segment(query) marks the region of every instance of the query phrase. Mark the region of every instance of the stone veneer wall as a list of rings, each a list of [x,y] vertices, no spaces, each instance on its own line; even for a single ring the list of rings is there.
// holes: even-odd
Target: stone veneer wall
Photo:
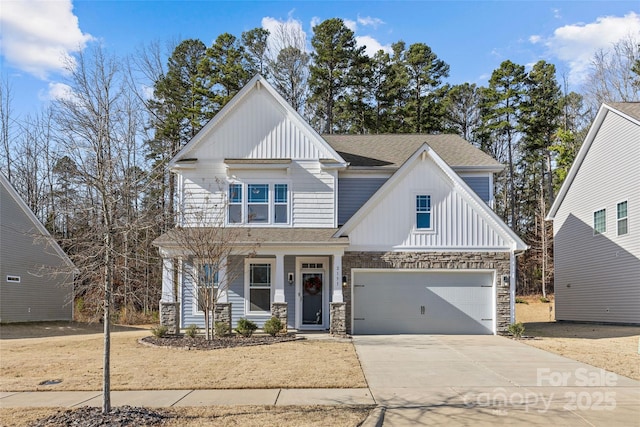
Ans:
[[[278,318],[281,322],[283,326],[281,333],[285,334],[287,333],[288,311],[288,302],[271,302],[271,312],[272,316]]]
[[[343,288],[343,295],[346,306],[346,332],[351,334],[351,312],[351,297],[352,281],[351,270],[355,268],[384,269],[485,269],[496,270],[497,291],[496,308],[496,324],[498,333],[505,332],[510,324],[510,300],[509,287],[501,285],[501,276],[510,274],[510,252],[345,252],[342,261],[342,271],[349,279],[350,286]]]
[[[343,302],[331,302],[330,305],[330,334],[336,336],[343,336],[347,335],[346,320],[347,319],[346,312],[346,304]]]
[[[159,303],[160,307],[160,325],[167,327],[167,333],[172,335],[178,334],[180,330],[179,325],[179,321],[180,303],[161,302]]]
[[[227,324],[229,333],[233,332],[232,331],[232,323],[231,312],[232,314],[231,307],[232,307],[231,303],[226,303],[216,302],[214,306],[214,327],[216,322],[223,322]]]

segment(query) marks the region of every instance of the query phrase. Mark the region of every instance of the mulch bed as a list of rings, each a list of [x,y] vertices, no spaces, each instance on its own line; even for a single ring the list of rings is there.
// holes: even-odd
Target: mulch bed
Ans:
[[[305,339],[297,336],[293,335],[276,336],[274,337],[267,335],[256,335],[249,337],[245,337],[238,335],[223,337],[216,337],[208,342],[204,337],[198,336],[193,338],[183,335],[159,337],[151,336],[142,338],[138,341],[145,345],[165,347],[169,347],[187,350],[211,350],[225,348],[244,347],[249,346],[266,345]]]
[[[102,414],[101,408],[97,407],[81,407],[76,409],[60,411],[54,415],[38,420],[30,426],[34,427],[70,426],[85,427],[103,426],[116,427],[129,427],[161,425],[172,416],[160,410],[153,410],[144,408],[127,406],[121,407],[115,407],[107,414]]]

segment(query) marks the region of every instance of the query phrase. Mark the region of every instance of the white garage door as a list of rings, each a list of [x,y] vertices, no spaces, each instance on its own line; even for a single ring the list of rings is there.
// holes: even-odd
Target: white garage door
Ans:
[[[468,272],[396,270],[378,270],[354,271],[353,294],[352,304],[353,310],[353,334],[492,334],[494,330],[494,303],[493,272]]]

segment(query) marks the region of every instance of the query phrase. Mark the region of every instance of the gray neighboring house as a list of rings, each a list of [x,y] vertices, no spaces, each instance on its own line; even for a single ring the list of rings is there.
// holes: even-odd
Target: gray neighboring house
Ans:
[[[255,77],[170,161],[169,167],[177,177],[181,227],[246,227],[250,233],[250,240],[234,242],[240,249],[259,242],[255,256],[237,255],[215,267],[195,258],[171,230],[155,240],[164,263],[161,307],[173,306],[170,318],[179,310],[179,326],[203,325],[204,313],[198,300],[201,287],[218,287],[218,308],[234,327],[242,316],[255,321],[260,328],[273,314],[279,316],[291,330],[328,330],[337,334],[438,333],[471,334],[494,334],[505,331],[514,318],[516,257],[528,247],[493,211],[493,175],[504,167],[457,135],[320,135],[260,76]],[[204,210],[217,220],[205,225],[189,212]],[[232,276],[228,288],[217,285]]]
[[[73,278],[76,270],[72,262],[21,198],[5,176],[0,173],[0,323],[40,321],[73,320]]]
[[[554,230],[556,320],[592,322],[640,324],[640,226],[638,221],[640,210],[640,103],[613,103],[602,105],[558,195],[551,208],[547,219],[553,220]]]

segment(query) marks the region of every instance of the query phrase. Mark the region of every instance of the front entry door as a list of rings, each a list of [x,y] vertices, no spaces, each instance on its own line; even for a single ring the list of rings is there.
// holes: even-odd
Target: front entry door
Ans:
[[[308,326],[312,325],[317,326],[322,326],[322,314],[324,285],[324,274],[321,272],[302,272],[302,322],[303,326]]]
[[[327,270],[330,261],[326,258],[298,258],[298,305],[297,309],[298,313],[298,327],[301,329],[324,329],[327,315],[324,311],[328,303],[329,284],[327,278]]]

